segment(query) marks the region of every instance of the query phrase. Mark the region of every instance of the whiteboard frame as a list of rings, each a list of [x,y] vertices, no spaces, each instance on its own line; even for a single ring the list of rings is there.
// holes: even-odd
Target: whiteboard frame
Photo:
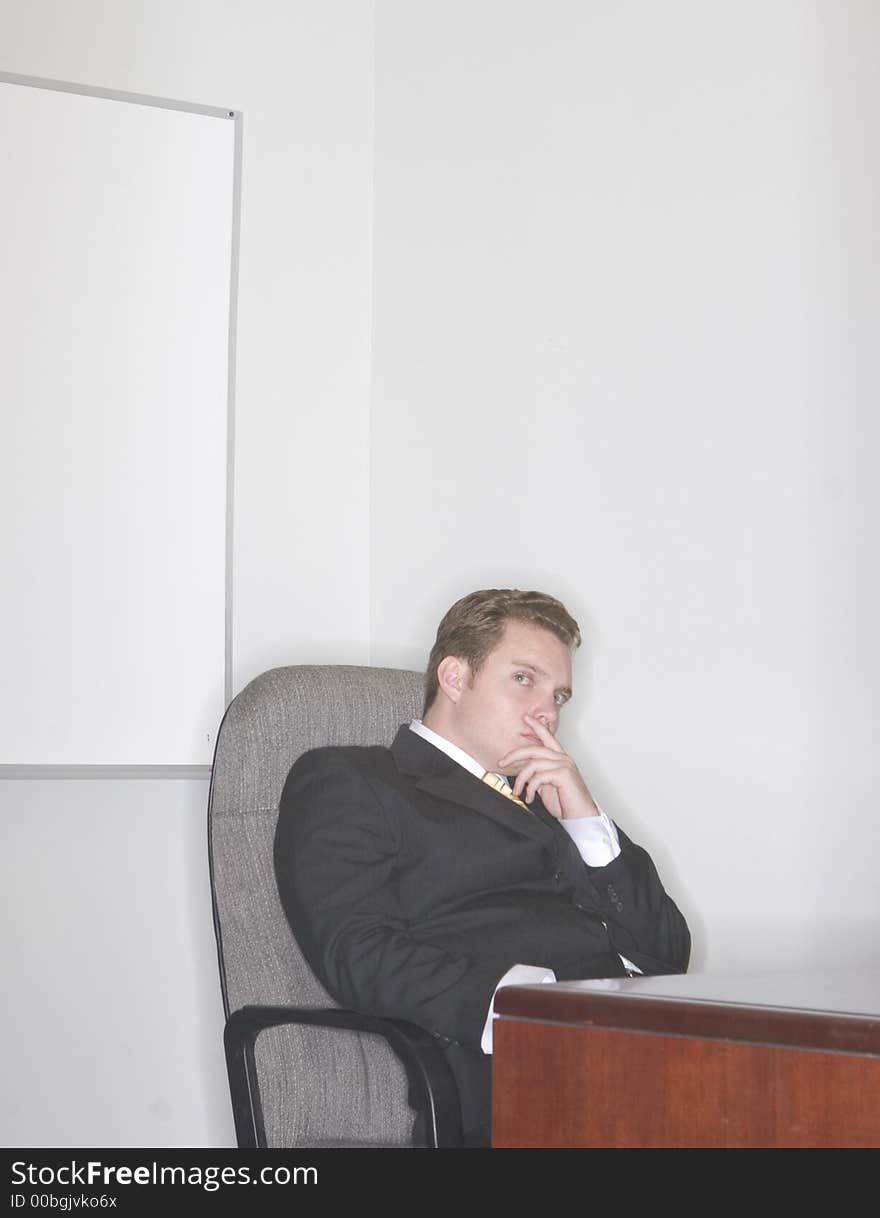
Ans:
[[[232,216],[229,279],[229,311],[228,332],[225,523],[224,698],[227,707],[232,697],[234,488],[234,459],[238,292],[240,251],[243,113],[232,108],[211,106],[160,97],[0,71],[0,82],[27,87],[82,95],[132,104],[185,112],[231,121],[234,127]],[[210,776],[212,765],[42,764],[0,764],[0,779],[205,778]]]

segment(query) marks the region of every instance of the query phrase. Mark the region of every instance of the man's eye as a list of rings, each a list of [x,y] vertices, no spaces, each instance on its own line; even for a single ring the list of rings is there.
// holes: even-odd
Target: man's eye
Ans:
[[[514,680],[523,685],[530,685],[530,679],[529,675],[525,673],[520,672],[514,674]]]

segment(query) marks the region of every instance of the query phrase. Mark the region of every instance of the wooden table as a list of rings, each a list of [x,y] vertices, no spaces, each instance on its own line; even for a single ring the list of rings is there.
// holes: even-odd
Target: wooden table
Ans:
[[[880,968],[860,970],[780,972],[739,976],[701,975],[576,982],[505,988],[496,994],[493,1071],[493,1147],[880,1147]]]

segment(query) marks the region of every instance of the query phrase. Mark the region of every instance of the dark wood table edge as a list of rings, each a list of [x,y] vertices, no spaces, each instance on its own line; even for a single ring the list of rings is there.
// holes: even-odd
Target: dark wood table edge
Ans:
[[[566,988],[562,985],[505,986],[495,995],[495,1011],[502,1019],[632,1031],[803,1048],[842,1053],[880,1055],[880,1014],[874,1015],[712,1001]]]

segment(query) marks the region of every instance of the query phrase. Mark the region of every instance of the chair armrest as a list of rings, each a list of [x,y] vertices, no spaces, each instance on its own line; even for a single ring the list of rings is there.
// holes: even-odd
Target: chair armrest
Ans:
[[[462,1143],[460,1107],[457,1086],[449,1065],[435,1037],[420,1027],[407,1021],[363,1015],[349,1010],[274,1006],[248,1006],[235,1011],[226,1022],[224,1041],[238,1148],[266,1147],[266,1139],[255,1057],[255,1043],[260,1032],[273,1027],[294,1024],[367,1032],[382,1036],[404,1065],[417,1111],[424,1117],[428,1146],[435,1148],[461,1147]]]

